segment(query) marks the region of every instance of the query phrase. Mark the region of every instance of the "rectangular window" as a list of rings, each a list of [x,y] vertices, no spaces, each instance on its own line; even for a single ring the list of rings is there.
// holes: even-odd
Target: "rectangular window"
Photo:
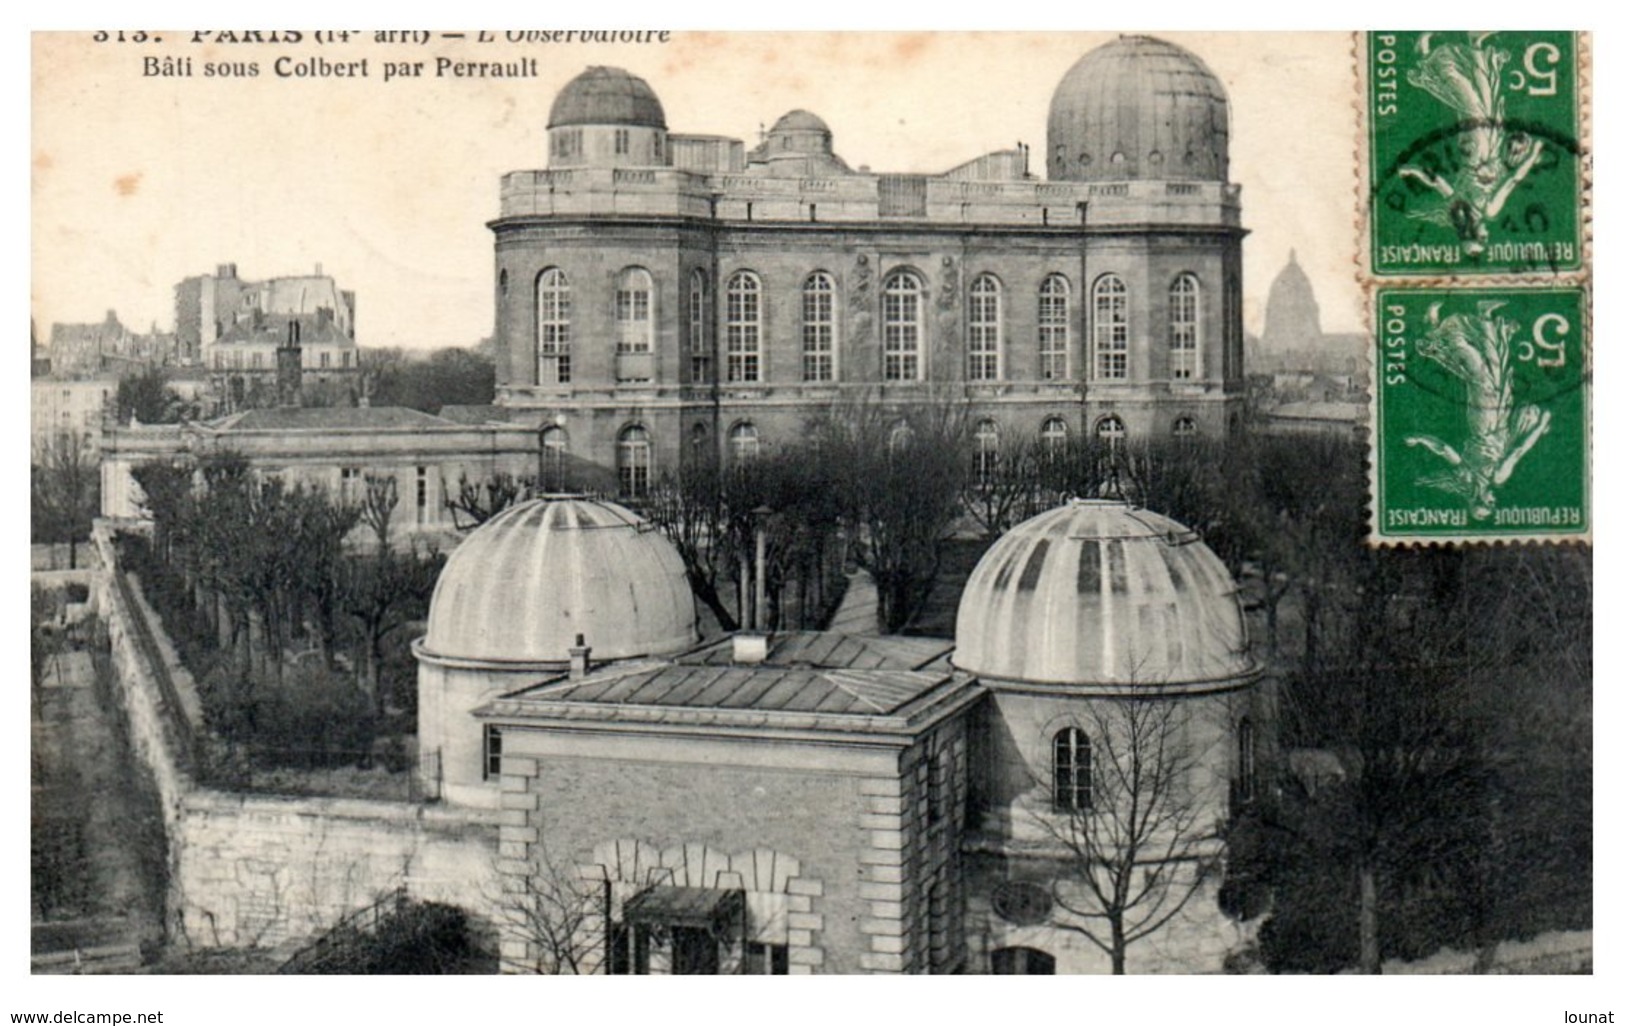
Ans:
[[[810,382],[825,382],[833,380],[834,320],[833,315],[833,292],[827,289],[809,288],[803,292],[803,379]]]
[[[419,465],[416,469],[416,523],[421,526],[429,522],[429,482],[427,476],[427,468]]]
[[[358,467],[342,467],[340,471],[340,501],[345,504],[353,504],[360,501],[364,484],[362,469]]]
[[[1057,292],[1053,294],[1042,294],[1039,301],[1039,336],[1040,376],[1046,380],[1060,380],[1067,377],[1068,313],[1067,295]]]
[[[331,352],[323,351],[319,353],[319,365],[322,369],[326,369],[330,367]]]
[[[502,772],[502,733],[500,727],[487,725],[484,732],[483,770],[482,779],[493,780],[499,779]]]
[[[614,151],[616,155],[624,155],[629,153],[630,143],[629,130],[625,128],[616,128],[614,134]]]
[[[788,945],[749,942],[746,946],[745,961],[745,974],[750,975],[788,975]]]

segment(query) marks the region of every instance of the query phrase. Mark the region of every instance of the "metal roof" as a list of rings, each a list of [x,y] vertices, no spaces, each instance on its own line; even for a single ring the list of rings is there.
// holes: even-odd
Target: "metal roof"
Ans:
[[[1048,167],[1050,179],[1080,181],[1143,179],[1228,181],[1228,103],[1223,85],[1201,59],[1178,46],[1150,36],[1127,35],[1095,49],[1079,60],[1065,75],[1053,94],[1048,119]]]
[[[548,129],[578,125],[624,125],[666,129],[663,107],[656,94],[644,79],[619,68],[592,65],[565,85],[555,98],[547,125]]]
[[[523,698],[536,702],[652,707],[830,714],[850,716],[889,716],[951,679],[950,671],[812,669],[765,665],[698,665],[678,663],[639,663],[608,668],[579,680],[565,680],[525,693]]]
[[[767,656],[762,666],[809,667],[827,669],[906,670],[924,669],[953,650],[952,640],[917,637],[849,635],[835,632],[801,631],[772,635]],[[681,661],[711,665],[730,665],[734,662],[731,637],[681,657]]]

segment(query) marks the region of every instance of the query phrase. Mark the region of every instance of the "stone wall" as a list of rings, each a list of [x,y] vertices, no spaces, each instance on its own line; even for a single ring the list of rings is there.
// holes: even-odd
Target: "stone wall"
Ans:
[[[118,690],[136,753],[153,775],[162,811],[169,852],[168,928],[171,942],[204,947],[280,945],[320,932],[347,912],[366,906],[379,896],[402,886],[414,897],[457,905],[478,914],[495,894],[496,815],[449,809],[439,804],[228,793],[198,786],[189,770],[188,734],[201,732],[201,713],[191,677],[179,664],[159,624],[137,589],[132,589],[133,607],[115,581],[116,564],[109,532],[101,526],[93,542],[99,562],[92,594],[106,621]],[[168,696],[137,626],[136,616],[152,625],[157,654],[174,685]]]

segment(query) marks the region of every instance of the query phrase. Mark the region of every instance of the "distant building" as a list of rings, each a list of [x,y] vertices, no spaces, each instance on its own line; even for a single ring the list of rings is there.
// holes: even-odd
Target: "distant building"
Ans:
[[[332,277],[323,274],[319,263],[312,275],[277,278],[256,282],[239,279],[236,264],[221,264],[215,274],[186,278],[175,287],[176,335],[180,352],[210,373],[217,406],[225,412],[274,405],[286,399],[286,388],[278,385],[278,348],[297,346],[300,350],[300,387],[337,389],[352,403],[361,395],[361,361],[356,341],[354,292],[340,290]]]
[[[145,334],[137,334],[121,323],[115,311],[110,309],[102,322],[81,324],[57,323],[52,325],[49,347],[49,373],[56,378],[91,377],[110,373],[116,376],[173,363],[176,359],[176,336],[153,329]]]
[[[113,413],[119,381],[116,376],[103,374],[92,377],[72,378],[36,377],[31,380],[31,444],[36,454],[42,447],[72,442],[93,453],[101,450],[105,422]]]
[[[1249,373],[1257,374],[1307,373],[1348,378],[1360,377],[1369,336],[1361,333],[1327,333],[1322,330],[1319,307],[1312,284],[1292,251],[1287,264],[1276,277],[1268,293],[1263,335],[1250,340],[1247,357]]]
[[[1240,188],[1228,179],[1229,108],[1223,85],[1198,57],[1159,39],[1129,35],[1087,54],[1062,78],[1050,101],[1046,180],[1031,173],[1026,146],[989,153],[938,175],[854,171],[835,151],[829,125],[804,109],[784,114],[753,148],[736,139],[670,133],[661,101],[643,79],[617,68],[591,67],[559,91],[547,125],[548,167],[506,174],[495,221],[497,402],[545,432],[543,444],[583,459],[628,496],[694,459],[726,459],[801,437],[808,419],[844,396],[878,401],[903,422],[921,405],[948,396],[967,403],[984,447],[1016,436],[1124,440],[1225,435],[1239,419],[1243,400]]]
[[[493,425],[460,424],[414,410],[396,407],[350,408],[293,407],[249,410],[209,421],[175,425],[137,426],[110,430],[103,446],[103,516],[140,517],[142,496],[131,472],[143,463],[230,453],[242,456],[260,478],[277,478],[287,485],[320,488],[352,502],[364,498],[368,477],[393,479],[398,502],[392,523],[398,537],[455,534],[457,526],[445,499],[457,497],[460,481],[481,485],[502,473],[515,477],[536,474],[536,436],[534,430]]]

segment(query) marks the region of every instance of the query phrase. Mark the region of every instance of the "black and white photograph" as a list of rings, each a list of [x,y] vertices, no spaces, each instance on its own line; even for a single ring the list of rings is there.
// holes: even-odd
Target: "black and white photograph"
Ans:
[[[1613,1022],[1593,974],[1593,592],[1590,503],[1590,37],[1587,33],[68,30],[31,36],[29,967],[13,1021],[237,1022],[214,1017],[201,993],[276,995],[319,985],[266,975],[1060,975],[1181,977],[1174,985],[1202,1009],[1224,992],[1223,976],[1546,977],[1507,993],[1502,984],[1449,983],[1458,1010],[1518,1009],[1519,1022]],[[1515,242],[1562,174],[1579,175],[1580,269],[1527,266],[1382,277],[1361,239],[1453,225],[1474,253]],[[1389,102],[1462,127],[1419,137],[1374,190],[1370,125]],[[1101,1001],[1121,1016],[1158,992],[1129,981],[1045,990],[1046,1017]],[[244,1002],[242,1021],[350,1021],[336,1009]],[[1548,82],[1578,132],[1530,126]],[[1030,999],[985,982],[973,990],[993,1010]],[[500,1000],[553,1001],[543,980]],[[726,1019],[729,983],[700,992]],[[150,1017],[75,1020],[73,1008]],[[1258,1010],[1265,1022],[1297,1021],[1288,1007]]]

